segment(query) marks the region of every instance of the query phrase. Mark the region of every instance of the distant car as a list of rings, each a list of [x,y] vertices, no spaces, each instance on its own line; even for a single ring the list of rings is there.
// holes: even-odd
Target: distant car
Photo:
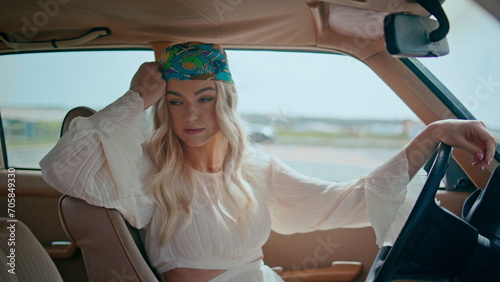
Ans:
[[[257,143],[269,142],[273,142],[274,141],[276,137],[276,132],[271,126],[258,124],[247,123],[245,126],[247,130],[248,136],[251,141]]]

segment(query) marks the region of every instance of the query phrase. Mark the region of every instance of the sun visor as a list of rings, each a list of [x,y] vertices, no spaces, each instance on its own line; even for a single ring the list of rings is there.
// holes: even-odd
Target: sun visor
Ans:
[[[329,27],[337,33],[354,37],[372,40],[378,40],[384,38],[384,17],[390,13],[383,11],[376,11],[356,8],[330,3],[329,6],[329,12],[328,21]]]

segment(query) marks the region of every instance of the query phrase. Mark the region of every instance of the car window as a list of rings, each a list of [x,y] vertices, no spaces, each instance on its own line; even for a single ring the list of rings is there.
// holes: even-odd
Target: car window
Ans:
[[[484,121],[493,132],[500,140],[500,113],[498,109],[500,102],[500,55],[498,48],[500,44],[500,22],[480,6],[474,0],[456,0],[444,2],[443,7],[447,14],[450,22],[450,31],[447,37],[451,52],[447,55],[439,58],[421,58],[420,60],[460,101],[477,119]]]
[[[364,64],[348,56],[313,53],[228,50],[229,62],[239,94],[238,110],[244,119],[248,133],[256,146],[269,153],[277,156],[295,168],[309,175],[340,181],[350,179],[367,173],[393,155],[422,128],[422,124],[385,83]],[[126,92],[132,76],[142,62],[153,60],[153,51],[137,51],[100,51],[45,53],[6,55],[0,57],[0,70],[1,112],[6,141],[8,162],[10,166],[25,168],[39,168],[38,162],[57,142],[63,117],[69,109],[78,106],[87,106],[99,110]]]
[[[367,173],[399,151],[423,126],[418,119],[384,82],[365,65],[352,57],[339,55],[315,53],[277,52],[255,51],[249,54],[248,51],[229,51],[228,56],[233,74],[239,93],[239,110],[247,122],[267,126],[275,131],[275,137],[266,142],[261,142],[256,145],[271,154],[276,155],[296,169],[306,174],[328,180],[341,181],[349,180]]]
[[[154,56],[152,51],[119,51],[107,52],[62,52],[4,55],[0,57],[0,108],[7,150],[8,165],[12,167],[29,168],[39,168],[38,162],[52,148],[59,138],[62,121],[66,113],[71,109],[78,106],[87,106],[97,110],[112,102],[128,89],[131,78],[142,62],[153,60]]]

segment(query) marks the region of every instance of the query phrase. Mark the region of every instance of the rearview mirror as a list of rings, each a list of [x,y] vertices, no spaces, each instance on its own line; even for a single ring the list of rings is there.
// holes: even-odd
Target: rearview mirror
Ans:
[[[390,14],[385,17],[384,22],[384,26],[386,45],[388,52],[392,55],[404,57],[435,57],[445,55],[449,53],[449,46],[445,37],[435,42],[431,39],[431,33],[440,27],[438,21],[426,17],[404,14]]]

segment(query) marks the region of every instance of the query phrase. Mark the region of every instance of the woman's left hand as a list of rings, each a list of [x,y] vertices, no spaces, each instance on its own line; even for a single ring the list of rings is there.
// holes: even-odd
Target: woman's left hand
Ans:
[[[462,149],[472,154],[473,157],[472,162],[472,166],[479,166],[484,170],[491,164],[498,144],[497,141],[487,129],[483,122],[475,120],[465,120],[452,119],[448,120],[443,120],[435,122],[429,125],[426,130],[436,142],[442,142],[448,145]]]

